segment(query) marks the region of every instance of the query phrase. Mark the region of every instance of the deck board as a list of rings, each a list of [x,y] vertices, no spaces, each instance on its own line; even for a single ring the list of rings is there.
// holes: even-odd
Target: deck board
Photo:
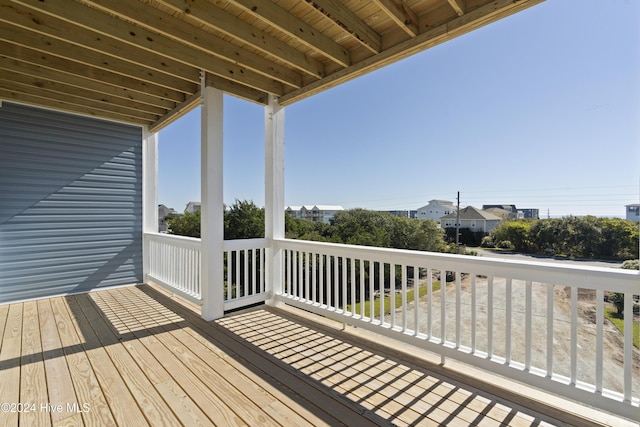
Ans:
[[[59,331],[70,327],[61,317],[56,317],[50,299],[38,300],[38,308],[43,350],[48,392],[48,401],[37,403],[49,405],[52,424],[59,425],[64,419],[75,415],[67,411],[67,405],[78,404],[68,366],[60,339]]]
[[[82,341],[78,333],[79,327],[76,319],[70,315],[67,304],[62,298],[51,299],[52,306],[59,322],[68,326],[59,330],[61,344],[62,344],[76,395],[76,401],[88,404],[87,408],[82,407],[81,419],[85,425],[93,425],[112,426],[116,424],[105,397],[87,355],[83,350]],[[92,409],[85,412],[88,408]]]
[[[76,297],[70,297],[66,298],[71,313],[77,320],[79,335],[83,341],[82,346],[87,355],[99,384],[102,389],[114,419],[117,425],[138,425],[143,426],[148,424],[136,402],[135,398],[129,391],[124,380],[120,376],[105,348],[103,343],[93,330],[91,322],[94,318],[85,316],[87,311],[91,316],[92,311],[90,308],[91,304],[89,296],[83,294]],[[106,345],[116,345],[116,342],[110,342]],[[83,404],[88,402],[79,402]]]
[[[48,402],[46,382],[42,380],[45,376],[45,369],[42,351],[37,303],[34,300],[23,304],[22,356],[20,362],[21,368],[20,379],[20,397],[19,402],[25,403]],[[51,424],[51,420],[47,412],[29,408],[23,415],[21,423],[27,425],[47,426]]]
[[[255,352],[239,343],[236,336],[229,337],[225,332],[225,328],[220,328],[213,324],[205,322],[194,313],[188,311],[175,301],[164,301],[167,307],[180,313],[192,326],[186,330],[193,336],[209,346],[215,345],[212,350],[239,371],[250,377],[258,387],[270,392],[275,392],[272,396],[273,402],[282,402],[287,406],[288,418],[295,419],[302,417],[307,424],[318,425],[346,425],[333,415],[337,413],[349,417],[355,416],[351,411],[345,411],[341,405],[336,405],[334,401],[328,399],[321,393],[317,393],[305,383],[276,365],[271,360],[264,360],[263,355]],[[305,406],[300,406],[300,401],[304,402]],[[323,412],[322,407],[326,407]]]
[[[178,420],[168,408],[162,398],[146,375],[145,371],[138,366],[137,360],[128,352],[130,340],[122,342],[104,318],[98,307],[87,302],[81,306],[96,335],[100,340],[112,362],[113,366],[116,370],[113,375],[119,375],[126,385],[148,423],[152,426],[170,426],[177,425]],[[101,300],[101,294],[96,294],[93,300],[96,304]],[[87,298],[86,294],[83,298]]]
[[[18,385],[20,383],[22,331],[22,305],[11,305],[8,310],[0,350],[0,384],[3,385],[0,389],[0,403],[19,403],[19,387],[6,387],[5,384],[14,384]],[[0,412],[0,425],[5,426],[18,426],[18,412],[4,410]]]
[[[0,426],[30,425],[186,425],[268,425],[273,426],[328,425],[359,425],[540,426],[561,424],[548,417],[447,378],[412,360],[404,359],[339,331],[287,312],[269,308],[260,308],[231,315],[213,322],[206,322],[189,306],[153,287],[139,286],[0,306],[0,402],[32,401],[37,404],[63,404],[63,411],[0,412]],[[81,408],[88,404],[89,412],[68,410],[67,404]]]
[[[205,375],[214,374],[217,378],[206,378],[210,384],[215,382],[227,384],[223,392],[233,396],[231,384],[240,391],[243,399],[249,399],[261,409],[266,417],[274,417],[267,422],[263,419],[254,420],[262,425],[277,425],[298,426],[305,424],[306,420],[289,410],[277,400],[245,375],[227,363],[227,359],[212,355],[210,349],[207,345],[196,339],[184,329],[169,330],[165,328],[175,339],[174,345],[186,347],[206,365],[196,362],[201,372]],[[130,298],[131,289],[123,289],[113,294],[120,298]],[[136,310],[144,310],[149,307],[136,306]],[[243,402],[239,402],[241,407]],[[250,415],[255,418],[254,414]]]

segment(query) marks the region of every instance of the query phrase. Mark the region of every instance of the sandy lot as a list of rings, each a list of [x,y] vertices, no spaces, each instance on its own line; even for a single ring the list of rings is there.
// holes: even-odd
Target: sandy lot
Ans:
[[[594,385],[596,376],[595,355],[596,330],[595,325],[595,291],[585,291],[578,294],[578,358],[577,379]],[[553,372],[570,377],[571,349],[569,345],[571,334],[570,288],[554,285],[553,332]],[[532,293],[532,311],[533,315],[532,336],[532,366],[547,371],[547,285],[534,283]],[[619,392],[623,391],[623,339],[618,330],[605,319],[604,334],[604,361],[603,377],[604,387]],[[512,286],[512,307],[511,356],[512,360],[524,363],[525,353],[525,282],[514,280]],[[506,284],[504,279],[494,279],[493,354],[505,357]],[[486,352],[488,347],[487,280],[478,278],[476,282],[477,305],[476,320],[476,349]],[[461,305],[461,345],[471,347],[471,281],[467,276],[462,282]],[[456,341],[455,313],[456,309],[456,283],[448,283],[446,298],[446,340]],[[432,324],[433,337],[441,337],[440,317],[441,290],[433,293]],[[640,351],[634,347],[633,397],[640,397]],[[428,332],[428,300],[423,296],[419,306],[420,312],[419,331]],[[407,327],[414,330],[414,312],[412,307],[407,314]],[[398,311],[396,315],[396,324],[402,324],[402,313]]]

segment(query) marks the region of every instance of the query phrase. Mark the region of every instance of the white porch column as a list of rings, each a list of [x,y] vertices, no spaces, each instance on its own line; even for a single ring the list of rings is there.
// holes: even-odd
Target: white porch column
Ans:
[[[152,133],[144,127],[142,137],[142,165],[143,169],[142,190],[142,221],[143,243],[142,249],[143,257],[143,281],[148,283],[148,275],[150,271],[150,258],[149,249],[147,241],[144,237],[144,233],[158,232],[158,153],[157,144],[158,142],[157,133]]]
[[[201,315],[206,320],[211,320],[222,317],[224,313],[224,303],[223,299],[224,285],[223,253],[224,231],[223,188],[223,92],[212,87],[203,87],[201,92],[203,103],[201,110],[201,256],[201,289],[203,301]]]
[[[284,186],[284,108],[279,105],[277,100],[273,95],[269,95],[269,102],[265,109],[265,236],[270,244],[267,251],[266,272],[266,284],[269,297],[266,304],[277,305],[273,296],[282,292],[284,279],[282,270],[283,266],[282,250],[273,248],[273,239],[281,239],[285,237]]]

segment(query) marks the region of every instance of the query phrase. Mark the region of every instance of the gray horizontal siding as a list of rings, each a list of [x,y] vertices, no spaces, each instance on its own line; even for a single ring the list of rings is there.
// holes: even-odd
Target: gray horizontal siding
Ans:
[[[139,127],[7,103],[0,108],[0,303],[36,297],[87,291],[95,288],[142,282],[142,135]]]

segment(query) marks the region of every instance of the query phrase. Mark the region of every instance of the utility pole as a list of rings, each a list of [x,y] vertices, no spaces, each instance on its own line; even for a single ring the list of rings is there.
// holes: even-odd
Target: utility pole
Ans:
[[[458,190],[457,195],[457,202],[456,223],[456,253],[459,253],[459,242],[460,216],[460,193]]]

